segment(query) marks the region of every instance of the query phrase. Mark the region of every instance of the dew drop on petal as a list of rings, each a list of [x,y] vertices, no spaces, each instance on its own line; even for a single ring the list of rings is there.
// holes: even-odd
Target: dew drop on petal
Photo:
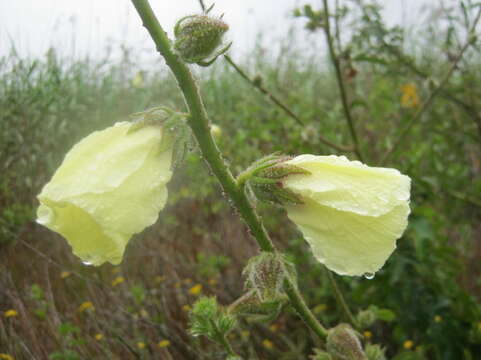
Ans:
[[[363,276],[367,279],[370,280],[374,278],[375,277],[375,273],[366,272]]]

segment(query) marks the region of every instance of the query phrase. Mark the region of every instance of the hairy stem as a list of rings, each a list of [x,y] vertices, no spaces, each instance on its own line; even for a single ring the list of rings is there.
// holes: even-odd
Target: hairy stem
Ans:
[[[336,300],[336,301],[340,306],[343,312],[345,320],[351,323],[354,327],[358,328],[358,324],[351,311],[337,283],[333,274],[330,270],[326,268],[327,275],[334,293]]]
[[[224,162],[223,158],[212,137],[209,128],[209,120],[196,83],[188,67],[173,51],[169,39],[154,14],[148,0],[132,0],[132,2],[160,53],[173,73],[183,94],[187,106],[190,112],[189,123],[204,158],[226,193],[231,199],[254,237],[263,251],[272,252],[276,250],[260,219],[247,198],[243,189],[238,186],[230,171]],[[327,337],[327,331],[317,320],[307,307],[295,285],[288,280],[287,292],[292,304],[305,322],[319,337],[323,338]]]
[[[336,78],[339,87],[340,93],[343,109],[348,126],[354,146],[354,151],[357,157],[362,161],[363,159],[359,146],[359,142],[358,138],[348,101],[346,89],[341,69],[340,61],[335,49],[334,45],[334,41],[333,37],[331,33],[329,15],[329,9],[327,0],[323,0],[325,22],[323,27],[328,45],[330,57],[335,69]]]

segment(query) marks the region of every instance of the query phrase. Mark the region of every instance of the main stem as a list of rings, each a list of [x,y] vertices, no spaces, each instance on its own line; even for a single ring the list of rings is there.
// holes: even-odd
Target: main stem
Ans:
[[[244,190],[238,186],[235,179],[225,164],[221,154],[210,133],[208,117],[200,95],[198,87],[187,65],[173,52],[169,39],[154,14],[148,0],[131,0],[142,20],[144,26],[148,31],[156,45],[157,49],[163,57],[176,78],[190,112],[189,123],[204,158],[222,186],[225,192],[231,199],[262,250],[268,252],[276,251],[274,246],[258,215],[254,210],[246,196]],[[288,281],[286,292],[298,314],[313,331],[321,338],[326,338],[328,332],[317,320],[305,303],[301,295],[292,281]]]

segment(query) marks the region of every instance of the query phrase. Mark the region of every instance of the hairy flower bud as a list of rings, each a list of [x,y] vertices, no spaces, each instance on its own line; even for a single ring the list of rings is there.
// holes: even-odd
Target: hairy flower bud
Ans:
[[[368,360],[364,352],[357,333],[352,328],[349,324],[340,324],[329,330],[326,342],[327,351],[337,360]]]
[[[176,25],[174,30],[175,38],[174,48],[186,63],[195,63],[199,65],[206,66],[210,65],[217,57],[227,51],[231,44],[229,44],[216,52],[222,45],[223,36],[229,29],[228,25],[220,19],[203,14],[204,15],[194,15],[185,17],[179,20]]]

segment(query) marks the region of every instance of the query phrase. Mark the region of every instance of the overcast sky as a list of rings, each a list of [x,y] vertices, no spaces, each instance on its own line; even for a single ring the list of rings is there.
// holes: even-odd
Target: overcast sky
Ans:
[[[9,51],[12,41],[20,55],[41,56],[52,46],[60,49],[63,54],[76,56],[89,54],[96,56],[103,54],[107,45],[117,49],[121,43],[136,49],[151,49],[152,45],[145,30],[140,25],[140,21],[130,0],[0,0],[0,55],[4,55]],[[257,34],[261,31],[268,34],[267,39],[273,43],[286,36],[288,29],[295,22],[289,15],[294,7],[308,3],[319,6],[322,0],[216,0],[215,14],[225,13],[224,17],[230,26],[229,36],[234,42],[233,51],[240,54],[243,49],[250,49],[255,43]],[[150,0],[151,4],[164,28],[170,32],[178,18],[199,11],[198,0]],[[384,0],[385,9],[384,15],[389,23],[402,23],[417,15],[422,4],[439,0]]]

